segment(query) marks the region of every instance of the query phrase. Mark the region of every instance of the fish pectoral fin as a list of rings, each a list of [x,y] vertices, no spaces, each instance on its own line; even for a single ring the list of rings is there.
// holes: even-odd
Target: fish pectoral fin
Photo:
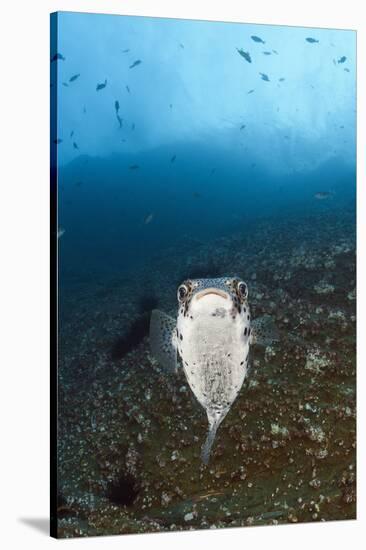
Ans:
[[[280,341],[280,335],[278,330],[274,322],[272,317],[269,315],[265,315],[253,321],[251,325],[251,344],[254,344],[262,346],[268,346],[275,342]]]
[[[177,352],[176,329],[176,323],[175,319],[161,311],[154,309],[151,314],[150,323],[150,349],[153,356],[166,371],[171,372],[177,372]]]

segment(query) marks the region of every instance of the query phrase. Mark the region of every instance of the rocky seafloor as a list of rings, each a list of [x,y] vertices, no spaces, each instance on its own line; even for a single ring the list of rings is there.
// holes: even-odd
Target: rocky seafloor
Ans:
[[[67,537],[166,531],[349,519],[356,518],[356,290],[354,212],[340,211],[282,221],[264,220],[236,234],[207,243],[187,239],[149,261],[144,270],[123,272],[106,278],[75,279],[60,291],[58,466],[58,536]],[[205,413],[193,396],[181,370],[176,376],[164,372],[150,355],[148,336],[149,311],[154,307],[175,313],[177,285],[187,277],[217,276],[239,274],[248,284],[252,317],[271,314],[280,332],[280,342],[266,348],[252,346],[250,371],[238,397],[218,431],[209,466],[202,465],[200,454],[208,426]]]

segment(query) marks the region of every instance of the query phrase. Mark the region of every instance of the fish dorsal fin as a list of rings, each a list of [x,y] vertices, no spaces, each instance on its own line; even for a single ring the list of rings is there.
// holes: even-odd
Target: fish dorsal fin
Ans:
[[[251,344],[254,344],[264,346],[268,346],[275,342],[280,341],[279,332],[274,322],[272,317],[269,315],[265,315],[254,320],[251,324]]]
[[[177,353],[176,330],[176,320],[163,312],[159,310],[154,309],[151,314],[150,325],[150,348],[153,356],[166,371],[171,372],[177,372]]]

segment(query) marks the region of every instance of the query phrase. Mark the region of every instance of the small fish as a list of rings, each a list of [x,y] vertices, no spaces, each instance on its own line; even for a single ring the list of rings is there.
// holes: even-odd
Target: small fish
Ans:
[[[129,168],[131,170],[137,170],[139,167],[139,165],[135,164],[134,165],[130,165]]]
[[[70,77],[69,82],[73,82],[77,80],[80,76],[80,72],[79,74],[76,74]]]
[[[79,148],[76,142],[73,142],[73,145],[74,149],[79,150]]]
[[[70,134],[70,138],[72,138],[74,134],[74,130],[72,130]]]
[[[179,357],[183,371],[192,392],[206,412],[209,426],[207,438],[202,448],[201,458],[204,463],[208,464],[211,450],[218,429],[238,395],[247,373],[250,344],[269,345],[279,338],[273,322],[268,315],[251,323],[248,298],[248,288],[245,282],[235,276],[211,279],[187,279],[179,286],[177,292],[178,308],[177,317],[173,318],[161,311],[153,309],[150,322],[150,346],[152,354],[163,368],[170,372],[177,372]]]
[[[266,51],[261,52],[265,55],[267,55],[267,56],[272,54],[272,52]]]
[[[314,194],[314,196],[317,200],[321,200],[328,199],[331,195],[331,193],[326,191],[324,192],[318,192]]]
[[[122,50],[122,53],[127,53],[131,50],[129,49],[124,49],[126,50]]]
[[[51,62],[53,62],[59,60],[65,60],[65,58],[61,53],[57,53],[51,58]]]
[[[285,78],[281,77],[280,79],[279,77],[279,82],[281,82],[285,81]]]
[[[240,56],[242,56],[246,61],[250,63],[252,62],[249,52],[246,52],[242,49],[238,49],[237,47],[237,50]]]
[[[307,37],[305,40],[309,43],[319,43],[319,40],[315,39],[311,37]]]
[[[252,34],[251,39],[255,42],[265,44],[265,40],[264,42],[260,37],[253,35]]]
[[[192,501],[195,502],[200,502],[208,498],[210,498],[223,495],[226,494],[222,491],[218,491],[212,490],[203,494],[197,495],[192,496]],[[226,473],[226,471],[223,471],[219,473]]]
[[[135,60],[137,61],[133,62],[133,64],[128,67],[131,69],[137,66],[143,62],[140,60]]]
[[[75,187],[80,187],[84,184],[83,183],[82,181],[78,181],[75,183]]]
[[[243,123],[240,127],[240,131],[241,130],[245,129],[246,125],[244,124]]]
[[[65,229],[61,227],[60,227],[57,232],[57,237],[58,239],[62,237],[64,235],[65,231]]]
[[[272,52],[277,55],[278,55],[278,51],[273,49]]]
[[[68,87],[68,83],[64,82],[62,83],[64,87]]]
[[[144,224],[146,225],[150,223],[152,222],[150,221],[152,221],[154,217],[154,213],[149,213],[144,219]]]
[[[83,108],[83,112],[85,115],[87,111],[85,105]]]
[[[216,168],[212,168],[210,172],[210,175],[212,175],[216,172]]]
[[[344,68],[344,72],[345,71],[349,73],[351,71],[347,68]]]
[[[202,195],[198,192],[193,192],[192,195],[194,198],[201,198]]]
[[[135,123],[132,123],[131,128],[132,131],[135,130]]]
[[[337,62],[339,64],[340,64],[344,63],[347,59],[347,57],[345,56],[343,56],[339,58]]]
[[[175,161],[176,157],[176,155],[173,155],[171,158],[171,163],[173,163]]]
[[[54,139],[53,142],[54,144],[58,145],[64,141],[60,138],[56,138],[58,139]]]
[[[181,43],[179,44],[182,49],[184,49],[184,45]]]
[[[261,79],[267,82],[271,81],[270,80],[267,74],[263,73],[258,73],[261,75]]]
[[[126,85],[126,89],[128,93],[130,93],[130,89],[128,85]]]
[[[99,91],[103,89],[107,86],[107,79],[105,79],[104,83],[101,83],[97,84],[96,89],[96,91]]]
[[[116,101],[114,103],[114,107],[116,111],[116,115],[118,122],[120,128],[122,128],[123,124],[123,120],[122,119],[119,115],[118,113],[119,109],[119,102],[117,98]]]
[[[172,109],[173,105],[174,104],[169,104],[169,108]]]
[[[247,94],[250,94],[254,92],[256,90],[252,89],[248,91]]]

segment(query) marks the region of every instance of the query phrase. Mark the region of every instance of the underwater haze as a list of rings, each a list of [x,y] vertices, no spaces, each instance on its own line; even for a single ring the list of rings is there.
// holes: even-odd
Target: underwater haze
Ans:
[[[316,521],[356,518],[356,31],[62,12],[51,15],[51,166],[56,172],[57,216],[58,306],[57,437],[57,535],[67,537]],[[208,466],[201,462],[201,444],[206,435],[207,419],[180,367],[174,377],[152,355],[149,343],[150,313],[157,308],[176,320],[178,286],[186,279],[239,277],[246,284],[251,315],[254,320],[270,319],[279,340],[251,345],[247,377],[217,434]]]
[[[58,113],[57,127],[59,178],[59,224],[65,231],[60,246],[62,257],[61,270],[68,264],[68,273],[79,269],[122,269],[126,262],[134,262],[181,239],[204,239],[231,231],[259,218],[347,205],[355,199],[355,32],[348,31],[87,14],[58,13],[58,50],[64,59],[57,60],[57,91]],[[316,192],[329,193],[329,201],[313,200]],[[250,62],[240,55],[239,50],[249,53]],[[264,43],[254,41],[251,36],[259,37]]]

